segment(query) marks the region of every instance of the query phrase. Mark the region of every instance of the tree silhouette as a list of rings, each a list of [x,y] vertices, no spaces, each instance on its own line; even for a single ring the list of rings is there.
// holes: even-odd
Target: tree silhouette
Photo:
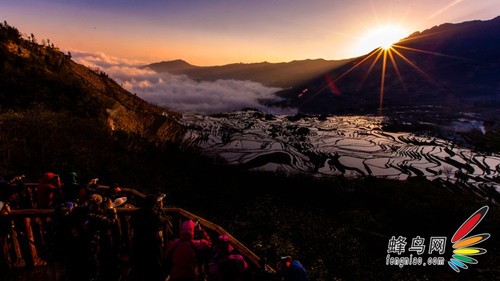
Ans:
[[[443,166],[440,170],[440,172],[446,176],[446,181],[449,181],[450,178],[453,173],[452,167],[447,165]]]

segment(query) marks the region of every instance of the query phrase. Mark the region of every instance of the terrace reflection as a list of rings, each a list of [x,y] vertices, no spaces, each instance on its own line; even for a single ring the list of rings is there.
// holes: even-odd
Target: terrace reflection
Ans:
[[[198,146],[208,153],[223,158],[230,164],[239,164],[248,169],[275,171],[279,170],[289,173],[303,173],[319,176],[337,175],[352,176],[369,176],[405,179],[418,176],[433,180],[438,179],[444,181],[457,180],[455,175],[459,173],[465,174],[467,183],[474,186],[487,185],[491,188],[499,189],[499,185],[492,180],[500,174],[500,155],[481,155],[468,149],[458,147],[446,140],[433,137],[423,137],[408,133],[385,132],[382,128],[383,116],[332,116],[328,117],[300,116],[274,116],[274,118],[264,118],[264,114],[254,111],[242,111],[223,115],[212,116],[185,115],[181,121],[190,129],[185,140]]]

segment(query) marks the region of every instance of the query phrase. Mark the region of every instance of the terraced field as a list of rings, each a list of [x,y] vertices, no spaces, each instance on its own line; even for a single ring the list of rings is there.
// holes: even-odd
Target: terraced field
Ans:
[[[479,194],[484,195],[494,190],[500,193],[500,185],[493,180],[500,175],[500,155],[496,154],[492,155],[477,153],[465,148],[457,147],[447,140],[431,137],[423,137],[408,133],[395,133],[383,131],[382,126],[383,117],[357,116],[300,117],[267,115],[256,111],[242,111],[233,113],[212,116],[196,115],[183,115],[181,122],[189,128],[185,141],[196,145],[208,153],[223,158],[230,164],[239,164],[246,168],[291,173],[305,173],[317,176],[342,175],[350,177],[369,176],[395,178],[403,180],[409,177],[424,177],[430,180],[439,180],[445,182],[459,182],[475,188]]]

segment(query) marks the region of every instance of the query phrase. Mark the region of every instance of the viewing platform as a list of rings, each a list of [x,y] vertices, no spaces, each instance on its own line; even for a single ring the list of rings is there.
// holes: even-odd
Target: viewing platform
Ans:
[[[7,214],[0,215],[0,219],[10,225],[10,229],[0,239],[1,253],[8,264],[9,275],[2,272],[1,280],[67,280],[62,277],[65,269],[49,254],[52,241],[51,240],[51,225],[60,218],[57,209],[38,209],[13,209]],[[248,248],[220,226],[214,223],[181,208],[161,208],[165,215],[170,219],[171,225],[165,226],[161,231],[163,244],[158,246],[166,252],[168,241],[179,236],[182,223],[186,220],[191,220],[199,223],[213,240],[220,235],[226,235],[230,240],[235,253],[241,254],[248,263],[247,280],[258,280],[262,274],[271,275],[275,273],[274,268],[270,266]],[[131,219],[140,208],[127,206],[115,208],[118,216],[116,238],[120,243],[120,280],[128,280],[131,266],[130,262],[132,253],[133,226],[131,224]],[[146,195],[129,188],[122,188],[129,198],[144,198]],[[26,183],[27,188],[37,188],[35,183]],[[75,249],[64,249],[64,251],[72,251]]]

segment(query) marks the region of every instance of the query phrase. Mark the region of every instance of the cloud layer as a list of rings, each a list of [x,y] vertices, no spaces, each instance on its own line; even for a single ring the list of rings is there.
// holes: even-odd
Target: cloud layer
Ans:
[[[297,110],[269,107],[260,104],[258,100],[266,100],[277,101],[281,99],[272,93],[281,89],[267,87],[259,83],[250,81],[228,80],[206,81],[196,81],[184,75],[177,75],[166,73],[157,73],[148,69],[142,69],[139,62],[120,59],[108,56],[102,53],[88,53],[72,50],[73,60],[94,69],[97,68],[103,71],[129,91],[136,94],[145,100],[157,105],[177,112],[207,114],[229,112],[246,108],[253,108],[270,114],[295,114]]]

